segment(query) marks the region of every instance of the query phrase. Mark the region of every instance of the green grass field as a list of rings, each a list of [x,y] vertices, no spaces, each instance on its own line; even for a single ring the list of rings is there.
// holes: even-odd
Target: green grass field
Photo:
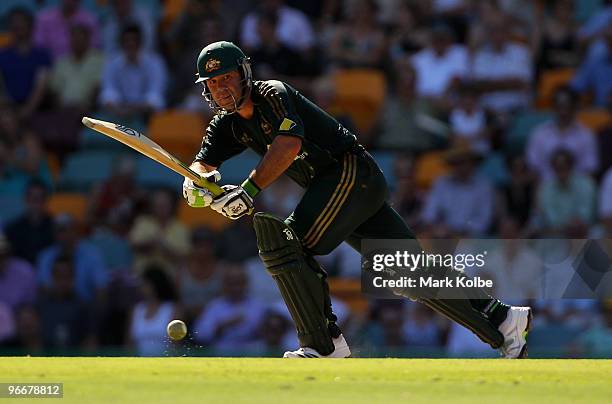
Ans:
[[[340,403],[443,402],[447,403],[466,402],[474,403],[503,402],[519,403],[608,402],[612,396],[612,360],[523,360],[365,359],[327,360],[297,360],[237,358],[64,358],[0,357],[0,382],[64,382],[64,399],[60,402],[73,403],[261,403],[273,404],[324,403]]]

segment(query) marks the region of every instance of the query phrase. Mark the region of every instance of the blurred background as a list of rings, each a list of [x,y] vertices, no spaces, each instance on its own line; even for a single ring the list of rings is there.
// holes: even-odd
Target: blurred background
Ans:
[[[294,328],[274,284],[259,261],[250,219],[231,222],[209,210],[190,209],[179,196],[182,178],[149,159],[80,125],[84,114],[139,129],[186,162],[192,162],[212,114],[194,82],[196,57],[203,46],[216,40],[233,40],[251,57],[255,78],[286,80],[336,117],[371,150],[387,176],[393,204],[420,237],[523,238],[612,238],[612,2],[604,0],[376,0],[295,1],[272,0],[2,0],[0,8],[0,355],[276,355],[297,346]],[[319,261],[328,269],[335,308],[348,341],[357,356],[493,356],[497,355],[467,330],[440,317],[423,306],[406,301],[367,300],[360,292],[359,256],[345,244]],[[537,311],[530,344],[531,357],[612,357],[612,301],[567,300],[513,301],[533,305]],[[260,195],[258,209],[286,216],[299,199],[301,190],[284,177]],[[224,183],[240,182],[259,159],[247,151],[221,167]],[[537,270],[529,250],[503,253],[497,260],[526,273]],[[165,325],[173,318],[186,319],[191,333],[182,344],[170,344],[165,336]]]

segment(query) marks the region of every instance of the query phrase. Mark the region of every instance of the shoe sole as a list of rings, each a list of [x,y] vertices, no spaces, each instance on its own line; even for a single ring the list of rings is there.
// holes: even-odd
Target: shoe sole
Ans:
[[[523,332],[523,338],[525,338],[525,343],[518,356],[517,355],[517,359],[523,359],[528,357],[527,342],[528,333],[531,327],[533,318],[532,309],[529,309],[528,313],[527,324],[524,331]]]

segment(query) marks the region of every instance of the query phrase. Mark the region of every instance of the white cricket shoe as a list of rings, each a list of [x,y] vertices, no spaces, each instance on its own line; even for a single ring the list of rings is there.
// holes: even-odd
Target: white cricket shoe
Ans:
[[[500,332],[504,335],[504,343],[500,350],[503,357],[509,359],[519,359],[527,357],[527,343],[526,338],[532,323],[532,311],[530,307],[520,307],[512,306],[508,312],[507,317],[498,328]]]
[[[301,347],[294,351],[288,351],[284,353],[283,358],[348,358],[351,354],[349,347],[345,339],[342,334],[337,338],[332,338],[335,348],[331,354],[327,355],[322,355],[315,350],[309,347]]]

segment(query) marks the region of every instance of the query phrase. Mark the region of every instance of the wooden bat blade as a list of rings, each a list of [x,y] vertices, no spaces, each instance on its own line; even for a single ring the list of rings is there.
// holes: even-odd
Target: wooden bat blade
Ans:
[[[219,186],[203,178],[177,158],[169,153],[156,143],[144,135],[137,131],[128,127],[121,125],[88,117],[82,117],[82,123],[89,128],[112,138],[126,145],[165,166],[175,172],[194,181],[196,184],[211,191],[216,196],[220,195],[225,191]]]

